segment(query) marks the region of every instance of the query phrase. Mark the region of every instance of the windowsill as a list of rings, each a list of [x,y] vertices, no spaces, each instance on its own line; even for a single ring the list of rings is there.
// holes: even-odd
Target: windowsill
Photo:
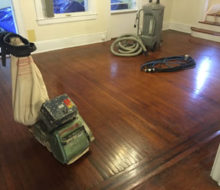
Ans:
[[[52,24],[63,23],[79,21],[91,20],[95,20],[97,18],[97,14],[92,12],[84,12],[82,13],[76,13],[68,14],[61,16],[60,15],[56,17],[57,16],[50,18],[41,18],[37,19],[37,23],[40,25],[45,25]]]
[[[111,11],[111,13],[112,15],[117,14],[121,14],[130,13],[134,13],[138,11],[138,9],[127,9],[125,10],[117,10]]]

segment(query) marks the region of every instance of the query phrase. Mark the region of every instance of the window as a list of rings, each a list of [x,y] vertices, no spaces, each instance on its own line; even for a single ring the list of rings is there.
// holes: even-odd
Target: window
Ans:
[[[5,8],[0,8],[0,32],[5,30],[6,31],[16,33],[16,29],[15,25],[12,11],[13,11],[11,7],[7,7]]]
[[[111,0],[111,11],[121,10],[134,9],[136,8],[136,1],[134,0]]]
[[[55,14],[66,13],[78,12],[82,12],[87,11],[87,0],[53,0],[53,9]]]
[[[96,19],[95,6],[95,0],[35,0],[35,4],[37,17],[38,24],[49,24],[67,22]]]

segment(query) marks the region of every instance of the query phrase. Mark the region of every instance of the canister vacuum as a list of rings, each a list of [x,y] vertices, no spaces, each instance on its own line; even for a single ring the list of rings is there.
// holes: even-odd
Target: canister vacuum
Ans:
[[[138,55],[143,52],[146,53],[148,49],[149,50],[153,51],[160,47],[161,41],[163,20],[164,10],[164,6],[160,4],[160,0],[157,0],[156,3],[153,3],[152,0],[149,0],[149,4],[145,5],[138,11],[136,16],[135,27],[137,27],[137,35],[129,34],[124,35],[116,39],[112,44],[110,49],[113,54],[119,56],[134,56]]]

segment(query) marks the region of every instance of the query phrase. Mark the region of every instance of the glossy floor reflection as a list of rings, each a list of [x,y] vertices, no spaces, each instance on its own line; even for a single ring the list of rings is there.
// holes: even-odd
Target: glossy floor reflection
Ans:
[[[220,44],[193,38],[187,34],[166,30],[163,34],[163,44],[159,51],[149,52],[148,56],[142,55],[128,58],[113,56],[109,50],[111,42],[108,42],[32,55],[42,74],[50,97],[54,97],[64,93],[68,94],[77,105],[80,113],[90,127],[96,139],[92,145],[89,153],[75,163],[69,166],[64,166],[57,162],[48,151],[36,142],[26,128],[15,123],[12,118],[10,72],[9,64],[4,68],[0,68],[0,118],[1,122],[0,133],[0,189],[32,190],[47,189],[80,189],[162,189],[219,189],[209,176],[211,168],[220,138],[219,133],[215,133],[220,129],[220,67],[219,63],[220,57]],[[163,57],[190,54],[197,62],[196,68],[172,73],[145,73],[140,71],[140,66],[147,61]]]

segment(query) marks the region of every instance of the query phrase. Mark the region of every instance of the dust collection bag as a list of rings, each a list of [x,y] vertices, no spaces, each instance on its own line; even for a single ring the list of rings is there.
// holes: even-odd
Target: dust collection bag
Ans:
[[[215,160],[212,168],[211,175],[212,179],[216,181],[220,187],[220,144],[215,158]]]
[[[8,33],[4,38],[4,42],[7,46],[6,48],[11,54],[11,68],[12,90],[12,102],[14,119],[15,121],[24,125],[32,125],[37,122],[41,106],[45,101],[49,99],[47,91],[41,74],[39,70],[35,64],[31,55],[30,56],[30,52],[36,49],[33,43],[29,43],[26,39],[18,35],[12,33]]]

